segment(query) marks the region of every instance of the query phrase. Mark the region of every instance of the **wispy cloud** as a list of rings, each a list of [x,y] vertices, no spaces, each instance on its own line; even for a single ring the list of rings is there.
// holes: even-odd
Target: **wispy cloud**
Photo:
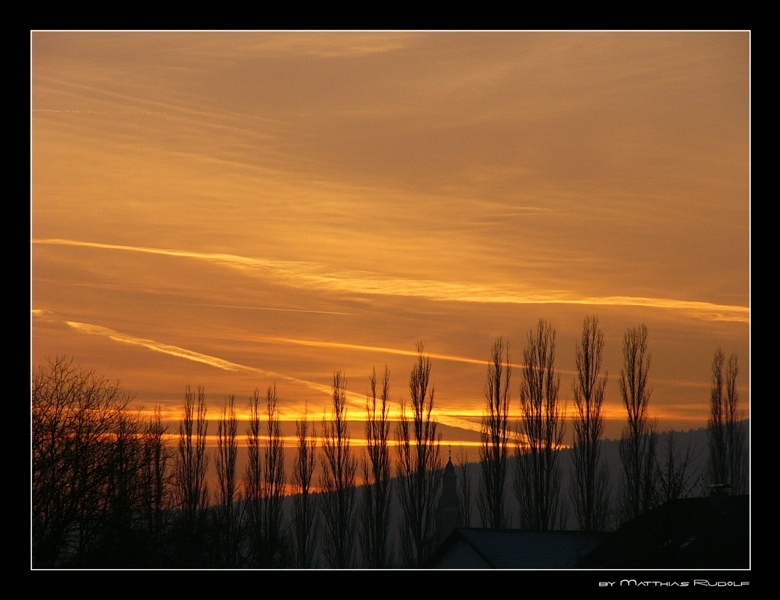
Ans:
[[[248,306],[241,305],[219,304],[197,304],[201,306],[219,308],[225,308],[243,310],[282,312],[288,312],[314,314],[337,315],[347,316],[353,314],[353,313],[341,311],[330,311],[306,309],[298,309],[288,308],[270,307]]]
[[[183,250],[111,244],[60,239],[37,239],[33,244],[69,246],[160,255],[204,261],[254,274],[274,277],[281,282],[294,287],[303,287],[360,294],[414,297],[437,301],[501,304],[557,304],[624,307],[641,307],[684,312],[695,318],[711,321],[749,322],[749,307],[664,298],[623,296],[581,297],[567,291],[533,292],[514,285],[491,285],[424,279],[413,279],[383,276],[374,272],[347,270],[336,271],[316,262],[272,260],[221,253],[206,253]]]

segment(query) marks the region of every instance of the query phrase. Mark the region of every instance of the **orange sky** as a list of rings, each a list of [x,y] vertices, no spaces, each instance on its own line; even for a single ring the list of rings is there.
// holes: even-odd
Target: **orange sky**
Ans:
[[[210,417],[217,418],[228,393],[243,411],[253,390],[276,383],[282,418],[295,419],[305,405],[315,421],[327,410],[332,374],[340,369],[348,379],[351,418],[361,418],[371,370],[389,366],[394,410],[405,395],[418,339],[432,359],[436,417],[445,425],[475,428],[482,410],[486,363],[495,337],[508,339],[516,367],[512,397],[517,409],[520,359],[528,330],[546,318],[557,331],[556,369],[561,376],[561,400],[571,406],[575,343],[585,315],[596,314],[604,328],[607,414],[617,420],[608,433],[618,437],[623,412],[616,378],[620,373],[622,336],[627,327],[646,323],[652,360],[650,412],[664,429],[704,426],[708,413],[711,360],[717,347],[740,356],[739,394],[747,411],[750,388],[750,32],[65,32],[31,31],[31,367],[60,354],[122,386],[140,405],[179,411],[186,386],[205,385]],[[457,443],[459,431],[447,428],[447,437]]]

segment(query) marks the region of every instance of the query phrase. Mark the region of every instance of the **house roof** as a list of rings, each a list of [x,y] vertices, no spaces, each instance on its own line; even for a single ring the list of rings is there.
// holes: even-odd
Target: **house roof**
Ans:
[[[749,496],[717,496],[681,499],[662,505],[625,524],[615,531],[604,533],[588,533],[580,531],[538,531],[515,529],[504,530],[456,527],[442,543],[425,566],[430,569],[520,569],[535,570],[560,569],[750,569],[750,515]]]
[[[537,531],[517,529],[494,529],[457,527],[441,544],[428,563],[427,568],[436,569],[553,569],[572,568],[580,558],[594,549],[604,539],[604,534],[575,531]]]
[[[665,504],[623,525],[609,536],[602,545],[580,561],[576,568],[601,569],[735,569],[750,568],[750,533],[749,496],[716,495],[711,497],[687,498]]]

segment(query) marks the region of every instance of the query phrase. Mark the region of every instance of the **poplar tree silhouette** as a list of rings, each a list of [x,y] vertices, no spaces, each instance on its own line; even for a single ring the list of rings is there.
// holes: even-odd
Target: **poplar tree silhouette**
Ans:
[[[731,486],[732,493],[743,494],[747,492],[747,450],[745,433],[740,422],[741,417],[736,382],[738,371],[738,357],[733,354],[729,357],[724,376],[724,366],[725,358],[722,350],[718,348],[715,353],[712,365],[712,384],[710,402],[710,416],[708,420],[709,460],[709,479],[711,484]]]
[[[245,512],[244,531],[247,546],[246,564],[253,568],[262,567],[264,556],[263,505],[263,467],[262,440],[261,397],[260,389],[256,387],[249,399],[249,424],[246,435],[247,451],[247,461],[244,478],[245,496],[244,508]]]
[[[517,429],[515,491],[520,507],[520,521],[522,527],[538,530],[547,530],[562,526],[566,517],[560,507],[561,470],[558,460],[565,430],[562,411],[558,399],[560,380],[554,369],[556,332],[548,322],[540,319],[536,329],[528,332],[527,344],[524,350],[524,362],[520,387],[520,399],[521,419]]]
[[[366,401],[366,421],[365,428],[368,459],[364,461],[363,467],[366,484],[364,488],[362,540],[364,567],[369,568],[387,568],[392,561],[392,552],[389,539],[389,530],[391,514],[391,462],[388,442],[390,431],[389,414],[389,371],[386,365],[378,393],[376,369],[374,369],[369,379],[369,390]]]
[[[240,498],[237,490],[236,469],[238,455],[237,434],[238,422],[235,410],[235,396],[229,395],[223,407],[221,417],[218,423],[218,444],[216,458],[217,484],[218,484],[217,495],[216,526],[213,533],[218,539],[215,545],[216,557],[216,562],[226,568],[234,568],[238,566],[238,558],[240,542],[239,535],[239,525],[236,505]]]
[[[634,519],[654,507],[656,499],[656,446],[657,442],[656,421],[649,418],[648,407],[652,391],[648,386],[648,375],[651,362],[647,340],[648,334],[646,324],[626,329],[623,340],[623,364],[619,384],[624,406],[627,412],[627,423],[622,432],[619,447],[619,453],[623,469],[622,490],[620,501],[620,508],[624,520]]]
[[[142,473],[142,513],[144,517],[144,527],[148,537],[147,566],[155,566],[163,558],[161,554],[163,543],[168,532],[169,520],[170,494],[172,471],[171,467],[173,456],[165,440],[168,427],[163,425],[160,405],[157,405],[145,424],[143,445],[144,451],[144,459]]]
[[[429,357],[425,356],[423,343],[417,342],[417,360],[411,371],[409,384],[411,408],[411,417],[406,399],[402,399],[397,434],[397,470],[399,497],[403,515],[401,539],[403,559],[408,567],[421,567],[432,552],[435,541],[436,510],[441,483],[440,434],[437,430],[437,422],[432,415],[434,404],[434,389],[430,381],[431,363]]]
[[[314,559],[317,541],[315,533],[315,525],[317,514],[314,499],[311,488],[316,458],[316,428],[309,429],[308,410],[308,405],[302,418],[296,421],[296,437],[298,441],[296,457],[293,467],[292,480],[294,493],[293,500],[293,533],[295,550],[294,563],[296,567],[304,569],[316,567]]]
[[[509,431],[508,427],[510,394],[511,366],[509,359],[509,348],[502,338],[497,338],[491,350],[491,359],[488,367],[485,388],[485,406],[482,422],[480,457],[481,475],[479,493],[479,508],[483,526],[488,528],[501,529],[506,527],[508,517],[506,513],[505,492],[508,453]]]
[[[606,529],[609,509],[608,480],[608,469],[601,461],[601,443],[605,426],[602,409],[608,373],[601,374],[604,337],[597,317],[589,316],[584,318],[581,338],[574,347],[577,374],[573,383],[573,391],[576,413],[573,423],[574,431],[571,500],[580,528],[585,531],[600,531]]]
[[[357,462],[351,451],[347,416],[346,377],[338,370],[333,376],[332,393],[331,420],[323,419],[321,495],[321,513],[326,534],[324,544],[326,556],[330,566],[335,569],[346,569],[352,566],[355,551],[356,531],[354,516],[355,510],[355,481]]]
[[[182,418],[179,425],[178,453],[175,468],[175,486],[174,490],[179,517],[179,527],[181,555],[186,567],[197,567],[204,566],[207,551],[206,541],[207,510],[209,503],[209,494],[206,476],[209,460],[206,450],[206,441],[208,428],[206,400],[204,387],[199,385],[195,393],[188,384],[186,387]]]
[[[462,511],[462,525],[465,527],[472,527],[472,479],[470,470],[468,466],[468,456],[461,445],[458,455],[458,469],[459,473],[458,482],[458,494]]]
[[[284,445],[278,411],[278,396],[275,383],[266,389],[266,424],[265,448],[261,481],[261,515],[263,538],[261,563],[266,567],[283,566],[285,562],[283,533],[284,529],[282,506],[285,490]]]

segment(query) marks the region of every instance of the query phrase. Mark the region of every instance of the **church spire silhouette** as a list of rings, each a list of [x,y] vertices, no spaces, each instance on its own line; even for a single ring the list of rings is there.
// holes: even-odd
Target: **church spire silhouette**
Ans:
[[[457,477],[455,468],[452,462],[452,449],[450,445],[448,456],[448,461],[442,473],[442,489],[437,512],[436,529],[436,545],[440,544],[453,529],[462,525],[462,518],[460,502],[457,489]]]

